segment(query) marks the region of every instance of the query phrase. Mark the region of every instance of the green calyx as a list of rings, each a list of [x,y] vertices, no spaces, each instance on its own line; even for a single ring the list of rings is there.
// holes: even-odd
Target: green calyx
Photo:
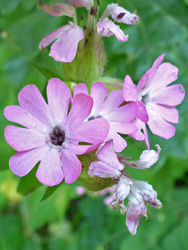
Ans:
[[[113,185],[113,180],[110,178],[91,177],[88,174],[88,169],[91,163],[91,162],[96,161],[98,160],[95,155],[95,152],[91,152],[91,153],[80,156],[79,158],[82,163],[83,166],[82,171],[79,177],[79,180],[84,187],[88,190],[93,191],[99,191],[104,189]]]
[[[74,60],[70,63],[64,63],[63,66],[64,73],[68,81],[73,81],[71,82],[79,83],[83,82],[87,84],[91,84],[92,83],[98,78],[102,75],[104,68],[106,60],[106,57],[104,47],[102,43],[101,39],[98,39],[98,36],[94,35],[94,31],[93,34],[91,34],[89,38],[86,38],[79,43],[77,54]]]

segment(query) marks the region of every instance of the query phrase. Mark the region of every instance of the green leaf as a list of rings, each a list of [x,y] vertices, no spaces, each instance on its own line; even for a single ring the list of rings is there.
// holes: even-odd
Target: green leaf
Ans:
[[[35,63],[31,62],[31,65],[35,67],[39,72],[43,74],[43,77],[44,75],[47,79],[48,80],[51,78],[57,78],[61,79],[61,76],[42,65],[39,65]]]
[[[58,184],[60,185],[56,185],[51,187],[47,187],[45,193],[42,198],[41,201],[43,201],[47,199],[56,191],[59,186],[63,184],[63,183]]]
[[[20,194],[25,195],[26,195],[34,191],[42,185],[37,179],[36,176],[37,165],[30,173],[23,177],[22,176],[19,182],[17,190]]]

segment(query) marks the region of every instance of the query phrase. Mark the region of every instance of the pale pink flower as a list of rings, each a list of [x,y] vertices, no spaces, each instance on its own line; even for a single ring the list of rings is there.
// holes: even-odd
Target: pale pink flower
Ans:
[[[135,13],[131,13],[125,9],[121,7],[117,4],[113,4],[113,3],[108,5],[102,17],[104,18],[105,17],[111,16],[116,22],[123,23],[130,25],[132,25],[136,23],[139,19],[139,18]]]
[[[53,57],[55,61],[66,62],[64,63],[72,62],[75,58],[78,47],[78,45],[79,41],[83,39],[84,37],[83,29],[76,25],[70,22],[68,23],[70,24],[61,27],[58,29],[49,34],[45,37],[42,40],[39,45],[39,48],[42,49],[54,42],[51,46],[50,52],[49,56]]]
[[[107,18],[102,19],[101,18],[97,24],[97,31],[101,36],[108,37],[115,35],[118,40],[122,42],[126,42],[128,40],[129,36],[124,34],[124,33],[120,28],[119,26],[113,23],[110,19],[106,17]]]
[[[99,117],[105,118],[109,122],[110,128],[106,141],[113,139],[114,147],[116,152],[121,152],[127,145],[126,141],[118,134],[129,134],[133,133],[137,130],[136,126],[132,122],[135,117],[135,105],[130,103],[123,106],[119,106],[124,102],[121,90],[113,91],[107,96],[107,89],[102,82],[95,82],[92,86],[90,95],[93,99],[93,107],[91,113],[86,119],[89,120]],[[88,95],[88,90],[85,84],[80,83],[74,87],[73,92],[75,96],[80,93],[84,93]]]
[[[178,84],[169,86],[168,85],[177,79],[178,72],[178,68],[173,65],[169,63],[162,63],[164,58],[164,54],[163,54],[157,58],[152,67],[152,68],[147,71],[140,80],[137,86],[131,80],[130,76],[126,75],[123,89],[123,93],[125,101],[130,102],[134,102],[136,107],[136,114],[137,118],[141,121],[140,128],[145,129],[145,123],[147,123],[152,133],[164,138],[168,139],[175,135],[175,127],[169,123],[178,123],[178,112],[175,106],[180,104],[184,100],[185,92],[182,85]]]
[[[47,88],[47,93],[48,105],[45,101],[37,87],[34,85],[28,85],[21,90],[18,96],[19,106],[10,106],[6,107],[4,112],[5,116],[9,121],[17,123],[27,128],[25,128],[8,125],[5,129],[5,140],[18,152],[10,158],[9,165],[13,173],[21,177],[27,175],[40,160],[40,164],[36,173],[37,178],[43,185],[51,186],[59,184],[64,178],[66,183],[72,183],[77,179],[81,171],[81,164],[76,155],[85,153],[90,145],[79,145],[79,142],[94,144],[102,143],[108,134],[109,126],[106,120],[101,118],[86,122],[85,121],[91,111],[93,104],[92,98],[84,94],[80,94],[75,97],[70,111],[67,116],[68,109],[71,99],[71,93],[65,83],[58,79],[50,79]]]
[[[114,182],[113,191],[113,197],[110,196],[111,203],[110,205],[116,209],[120,206],[122,214],[127,213],[126,224],[130,232],[134,235],[136,232],[139,222],[140,216],[147,216],[147,208],[145,202],[152,206],[156,208],[161,208],[161,202],[157,198],[157,193],[150,184],[146,182],[133,179],[124,171],[124,166],[122,163],[126,166],[144,170],[145,169],[150,167],[158,161],[160,151],[160,147],[156,144],[157,152],[153,150],[147,150],[143,151],[141,155],[139,160],[135,161],[123,160],[114,153],[113,145],[113,141],[108,141],[99,149],[96,155],[99,161],[95,161],[91,163],[88,173],[91,177],[96,176],[103,178],[113,178]],[[128,203],[127,208],[124,204],[124,200],[128,197]]]

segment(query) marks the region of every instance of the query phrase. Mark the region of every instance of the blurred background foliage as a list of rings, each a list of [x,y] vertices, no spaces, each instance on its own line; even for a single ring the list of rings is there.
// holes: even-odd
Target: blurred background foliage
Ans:
[[[114,250],[121,249],[188,250],[188,131],[187,127],[188,121],[188,98],[178,107],[180,114],[180,121],[176,128],[176,136],[168,141],[149,134],[152,147],[156,144],[160,145],[162,149],[159,162],[153,167],[145,171],[131,171],[132,177],[148,181],[158,192],[158,196],[164,206],[159,210],[148,208],[148,220],[141,218],[137,234],[133,237],[127,230],[125,226],[125,217],[118,212],[108,208],[103,203],[104,197],[90,195],[78,196],[76,192],[77,183],[69,185],[61,185],[47,200],[41,201],[46,189],[33,178],[35,172],[23,180],[13,175],[8,168],[8,159],[15,152],[4,142],[4,128],[8,123],[3,116],[3,110],[6,105],[17,104],[17,94],[25,84],[36,84],[43,93],[48,79],[53,76],[62,78],[62,68],[61,64],[52,60],[48,55],[48,48],[41,52],[38,48],[38,44],[43,37],[55,29],[66,23],[69,19],[65,17],[52,17],[39,8],[39,0],[0,0],[0,141],[0,250],[62,250],[66,249]],[[122,29],[130,36],[128,43],[121,43],[113,37],[109,38],[103,38],[108,57],[105,72],[113,72],[112,76],[123,79],[128,73],[136,83],[146,70],[151,67],[154,60],[162,53],[166,53],[165,60],[171,62],[179,68],[179,77],[177,83],[183,84],[186,91],[188,91],[188,0],[126,0],[115,1],[130,11],[136,10],[141,19],[135,26],[122,25]],[[130,139],[123,154],[136,159],[145,147],[143,142],[137,142]],[[107,4],[113,1],[101,0],[101,14]],[[32,187],[40,187],[30,194],[26,195]],[[44,3],[51,3],[56,1],[45,0]],[[80,8],[78,15],[86,11]],[[28,183],[25,190],[23,183]]]

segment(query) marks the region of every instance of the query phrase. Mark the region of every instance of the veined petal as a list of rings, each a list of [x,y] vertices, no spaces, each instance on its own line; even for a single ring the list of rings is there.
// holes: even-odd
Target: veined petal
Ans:
[[[36,176],[39,181],[43,184],[47,186],[52,186],[60,184],[63,180],[64,178],[64,174],[61,163],[60,156],[60,152],[55,148],[50,148],[45,156],[42,160],[37,171]]]
[[[136,116],[136,107],[134,103],[129,103],[125,105],[117,108],[117,109],[105,115],[105,117],[108,121],[124,123],[130,122],[134,120]]]
[[[31,150],[20,152],[17,153],[12,156],[9,161],[9,166],[13,173],[21,177],[27,175],[35,166],[38,162],[42,160],[47,153],[49,149],[47,146],[43,146]]]
[[[133,82],[130,76],[128,75],[127,74],[124,81],[123,90],[123,95],[124,99],[126,102],[133,101],[137,101],[138,99],[138,95],[136,86]]]
[[[37,119],[29,113],[24,110],[19,106],[15,105],[10,105],[12,106],[7,106],[4,110],[4,114],[6,118],[6,119],[10,121],[21,125],[28,128],[35,129],[39,131],[43,132],[47,131],[48,127],[48,125],[43,123]]]
[[[107,89],[104,84],[105,83],[100,82],[96,82],[92,85],[91,90],[91,96],[93,99],[93,105],[92,114],[94,113],[95,115],[95,112],[99,112],[99,110],[101,107],[107,94]]]
[[[18,96],[18,100],[20,105],[23,110],[29,113],[40,121],[45,124],[50,125],[53,123],[53,119],[51,115],[51,113],[48,106],[40,92],[38,88],[34,85],[27,85],[19,92]]]
[[[72,107],[66,119],[65,125],[70,129],[68,130],[74,129],[74,130],[84,122],[84,121],[89,115],[91,111],[93,105],[93,101],[91,97],[87,95],[83,94],[78,94],[73,98],[73,102]]]
[[[111,129],[110,128],[108,136],[106,140],[106,141],[111,140],[113,139],[114,147],[115,152],[122,152],[125,148],[127,145],[127,143],[124,138],[120,136],[117,132]]]
[[[109,124],[105,119],[101,118],[97,118],[84,123],[80,126],[76,127],[72,130],[70,132],[70,139],[73,139],[80,142],[84,142],[94,144],[103,143],[106,138],[108,134],[109,130]]]
[[[123,32],[118,25],[114,24],[110,19],[106,18],[102,19],[104,20],[99,20],[99,22],[97,24],[97,32],[102,36],[109,37],[115,35],[118,40],[122,42],[126,42],[128,40],[129,36],[124,34]]]
[[[117,110],[117,109],[124,101],[123,96],[123,92],[121,90],[118,90],[110,92],[105,101],[103,105],[102,111],[101,112],[103,116],[105,116],[115,110]]]
[[[179,114],[178,110],[174,107],[169,106],[157,105],[152,105],[152,106],[155,110],[155,112],[161,115],[163,119],[169,122],[176,124],[179,122]]]
[[[137,228],[139,224],[139,220],[141,216],[143,216],[147,217],[147,208],[144,203],[144,201],[143,200],[140,204],[136,205],[130,201],[128,203],[126,219],[126,225],[128,228],[128,229],[132,235],[135,235],[137,231]]]
[[[59,79],[53,78],[49,80],[47,87],[47,95],[49,107],[51,111],[54,121],[59,122],[65,121],[64,120],[66,116],[71,98],[71,93],[69,89],[66,84]]]
[[[87,95],[88,95],[88,90],[86,84],[82,83],[80,83],[76,85],[73,89],[73,95],[74,97],[78,94],[82,94],[80,93]]]
[[[77,50],[79,41],[83,39],[84,37],[83,29],[81,28],[77,25],[71,23],[67,25],[66,25],[64,29],[65,30],[61,30],[61,34],[59,35],[57,40],[52,44],[49,56],[51,56],[57,61],[64,62],[68,63],[73,61],[76,55]]]
[[[64,173],[65,177],[65,182],[69,184],[70,184],[76,181],[79,176],[81,172],[81,167],[82,167],[81,163],[78,159],[75,154],[70,151],[65,149],[61,153],[61,160]]]
[[[185,91],[182,85],[178,84],[170,86],[169,86],[165,88],[162,88],[156,91],[151,94],[152,102],[159,104],[171,106],[175,106],[180,104],[183,100],[185,96]]]
[[[45,134],[42,134],[42,133],[35,130],[22,128],[11,125],[8,125],[5,129],[5,138],[8,144],[11,145],[12,148],[18,151],[24,151],[39,147],[45,145],[45,141],[46,139]]]
[[[151,80],[150,85],[150,89],[151,87],[152,91],[159,90],[164,87],[168,86],[168,85],[176,80],[177,80],[178,72],[178,68],[170,63],[162,63],[157,69],[155,73],[155,74]]]
[[[169,139],[174,136],[175,132],[175,127],[170,124],[162,118],[161,114],[156,114],[154,110],[151,110],[147,113],[149,113],[149,119],[148,123],[147,123],[149,127],[153,134],[157,135],[166,139]],[[154,106],[153,104],[152,106]]]
[[[69,25],[65,25],[52,32],[46,36],[42,39],[39,45],[39,49],[42,49],[48,46],[49,45],[55,40],[59,37],[65,32],[69,29]]]
[[[113,141],[111,140],[107,142],[100,148],[100,149],[96,154],[97,158],[102,162],[106,163],[108,165],[113,167],[114,169],[123,170],[124,168],[123,164],[120,163],[117,157],[117,156],[114,151]]]
[[[118,169],[114,168],[107,164],[103,162],[98,161],[94,161],[94,163],[93,161],[89,167],[88,174],[92,177],[97,176],[101,178],[115,178],[120,176],[121,174],[121,173]]]
[[[44,4],[43,4],[41,0],[40,5],[40,7],[43,9],[49,14],[53,16],[64,16],[73,17],[75,14],[75,8],[73,6],[63,3]]]

